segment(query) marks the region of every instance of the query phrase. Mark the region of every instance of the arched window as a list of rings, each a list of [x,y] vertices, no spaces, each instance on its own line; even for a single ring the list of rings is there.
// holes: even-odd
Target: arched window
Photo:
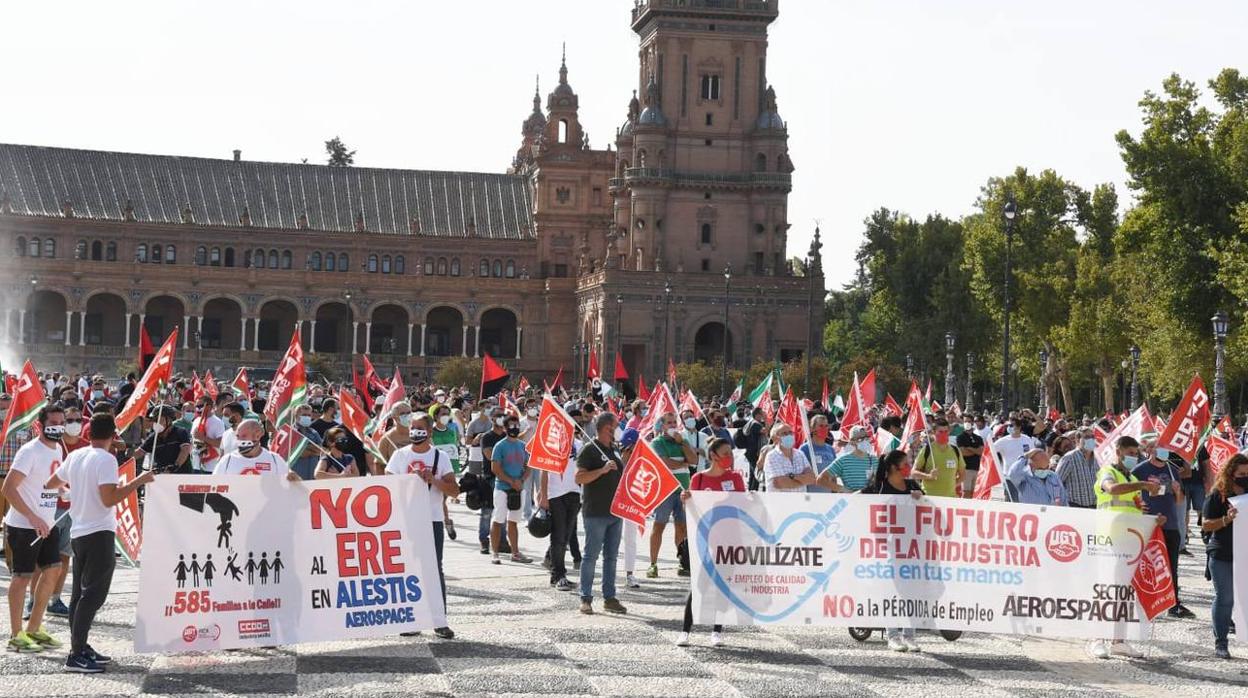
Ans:
[[[234,248],[230,247],[225,249],[224,254],[224,266],[229,267],[235,266],[235,252]]]
[[[278,254],[277,250],[273,249],[268,252],[268,268],[273,269],[278,269]]]
[[[219,247],[213,247],[210,252],[209,261],[209,266],[221,266],[221,251]]]
[[[91,243],[91,249],[90,258],[94,261],[101,261],[103,258],[103,246],[101,241],[96,240]],[[115,243],[110,243],[114,248],[115,251]]]
[[[643,149],[639,149],[637,153],[637,162],[639,168],[644,168],[646,165],[647,152]]]
[[[390,274],[392,271],[392,258],[388,255],[384,255],[381,260],[381,272],[384,274]]]
[[[281,257],[281,269],[288,270],[292,268],[292,254],[290,250],[283,250]]]
[[[757,153],[755,160],[755,171],[762,172],[766,172],[767,160],[766,155],[762,153]]]
[[[424,275],[430,276],[434,274],[434,265],[435,263],[433,257],[426,257],[424,263]]]
[[[394,266],[394,274],[405,274],[405,259],[403,255],[399,255],[395,257]]]
[[[176,247],[173,245],[168,245],[165,249],[165,264],[176,264]]]
[[[195,255],[195,265],[203,266],[207,264],[207,248],[204,246],[198,246]]]
[[[334,271],[336,267],[336,254],[333,252],[327,252],[325,258],[325,271]]]
[[[255,249],[251,256],[251,266],[258,268],[265,268],[265,253],[263,249]]]
[[[113,262],[117,261],[117,244],[114,240],[107,243],[105,261]]]
[[[509,259],[506,263],[505,274],[506,278],[514,278],[516,274],[516,266],[514,260]]]
[[[41,239],[36,237],[30,239],[27,246],[27,256],[36,258],[41,255]]]
[[[370,273],[377,273],[378,269],[378,258],[376,254],[372,254],[368,256],[367,267],[367,271]]]
[[[15,245],[15,252],[16,256],[21,257],[27,256],[27,241],[25,237],[20,236],[16,238]]]
[[[497,259],[493,261],[493,276],[497,278],[501,278],[503,274],[502,273],[502,261]]]
[[[437,275],[441,276],[445,276],[447,273],[447,258],[439,258],[437,262]]]
[[[149,261],[152,263],[158,264],[162,263],[163,257],[163,247],[158,244],[153,244],[151,250]]]
[[[480,277],[488,277],[490,274],[490,267],[489,260],[484,258],[480,260],[478,275]]]
[[[712,226],[708,223],[701,224],[700,237],[701,244],[706,244],[708,245],[712,243]]]
[[[80,240],[76,243],[75,252],[75,259],[80,260],[86,260],[88,257],[88,246],[86,240]]]
[[[308,261],[309,268],[313,271],[322,271],[322,258],[320,252],[313,252],[309,254]]]
[[[146,243],[139,243],[136,248],[136,261],[143,263],[148,262],[148,248]]]
[[[558,126],[558,134],[557,143],[566,143],[568,140],[569,127],[567,119],[560,119]]]
[[[43,256],[49,258],[56,258],[56,241],[52,238],[46,238],[43,243]]]
[[[452,258],[450,266],[450,275],[457,277],[461,275],[461,264],[459,258]]]
[[[348,254],[344,252],[345,253],[340,253],[338,266],[337,269],[340,272],[345,272],[349,271],[349,258]]]

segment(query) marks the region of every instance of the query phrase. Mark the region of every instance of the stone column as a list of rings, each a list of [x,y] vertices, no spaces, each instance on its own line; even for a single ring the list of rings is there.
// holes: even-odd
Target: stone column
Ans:
[[[66,311],[65,328],[65,339],[64,344],[67,346],[71,345],[72,314],[72,311]]]
[[[481,354],[479,345],[480,343],[480,336],[481,328],[479,324],[475,326],[474,353],[474,357],[480,357]]]
[[[310,320],[309,343],[309,353],[315,353],[315,337],[316,319]]]
[[[413,355],[412,348],[412,343],[414,326],[411,322],[408,325],[407,344],[408,342],[407,352],[407,356],[410,357]]]
[[[354,355],[357,351],[358,343],[358,321],[352,321],[352,352]]]
[[[465,357],[467,356],[466,349],[468,327],[466,324],[461,326],[462,331],[461,334],[461,355]]]
[[[130,338],[131,334],[132,314],[127,310],[126,315],[125,313],[126,323],[124,345],[127,349],[131,346],[131,342]]]
[[[246,340],[247,318],[243,317],[239,319],[241,324],[240,337],[240,351],[246,351]]]
[[[24,343],[24,320],[27,312],[24,308],[19,310],[19,323],[18,342],[19,344]]]
[[[184,315],[184,321],[182,341],[182,349],[187,349],[189,345],[189,341],[190,329],[189,330],[190,319],[190,315]]]
[[[516,355],[516,359],[522,358],[522,327],[517,326]]]
[[[86,326],[85,321],[86,315],[85,310],[80,312],[80,337],[79,346],[85,346],[85,330]]]
[[[426,334],[427,324],[423,323],[421,325],[421,330],[420,349],[419,356],[424,357],[426,354]]]
[[[371,353],[371,320],[366,322],[366,331],[365,354]]]
[[[257,317],[253,318],[253,351],[259,351],[258,343],[259,331],[259,325],[260,319],[257,315]]]

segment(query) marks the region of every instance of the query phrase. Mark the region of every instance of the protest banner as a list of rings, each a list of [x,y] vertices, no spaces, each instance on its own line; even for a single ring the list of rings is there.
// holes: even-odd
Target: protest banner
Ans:
[[[142,531],[137,490],[132,492],[116,506],[115,511],[117,525],[115,533],[118,548],[132,566],[138,566],[142,544]],[[118,468],[118,486],[123,487],[136,478],[136,463],[134,458],[130,458]]]
[[[1232,535],[1233,561],[1232,565],[1233,603],[1232,619],[1236,628],[1248,628],[1248,517],[1241,518],[1237,515],[1232,525]],[[1248,510],[1248,493],[1227,499],[1230,506],[1241,512]],[[1243,637],[1237,633],[1231,633],[1236,636],[1237,640]]]
[[[1044,507],[1003,502],[898,496],[776,493],[748,494],[696,491],[687,503],[692,565],[693,614],[697,624],[752,625],[777,624],[869,627],[906,627],[1059,637],[1143,639],[1149,637],[1149,624],[1132,586],[1133,574],[1156,524],[1153,517],[1062,507]]]
[[[432,538],[428,489],[418,478],[394,477],[340,481],[290,482],[278,477],[223,476],[211,478],[167,475],[148,486],[145,507],[145,535],[135,631],[136,652],[204,651],[395,635],[400,632],[430,629],[446,625]]]

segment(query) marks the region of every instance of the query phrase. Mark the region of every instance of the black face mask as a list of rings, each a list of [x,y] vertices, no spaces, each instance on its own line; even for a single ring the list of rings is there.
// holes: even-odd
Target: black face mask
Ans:
[[[508,436],[514,438],[519,436],[521,432],[518,426],[509,426],[506,430]]]
[[[349,439],[345,437],[340,437],[335,442],[335,446],[340,450],[346,451],[350,447],[351,443]]]
[[[1241,488],[1241,489],[1248,490],[1248,477],[1240,477],[1235,479],[1235,484]]]

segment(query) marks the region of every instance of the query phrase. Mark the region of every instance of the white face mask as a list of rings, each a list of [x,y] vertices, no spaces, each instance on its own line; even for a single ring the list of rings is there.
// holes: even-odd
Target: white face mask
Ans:
[[[441,426],[445,426],[449,424],[451,419],[450,415],[442,415],[438,417],[438,421]]]
[[[494,424],[499,427],[504,427],[506,422],[506,418],[501,416],[494,419]]]
[[[685,418],[684,423],[685,427],[690,430],[694,429],[696,426],[696,420],[693,418]]]
[[[1095,438],[1087,438],[1083,440],[1083,449],[1087,451],[1095,451],[1097,444]]]
[[[82,423],[67,423],[65,426],[65,434],[72,437],[79,437],[82,431]]]
[[[538,416],[539,411],[535,408],[529,408],[527,411],[527,415],[530,417],[534,417]]]
[[[861,451],[869,453],[871,448],[871,441],[863,439],[856,442],[856,448]]]
[[[154,434],[159,434],[163,432],[165,428],[164,425],[159,422],[155,422],[152,426],[152,430]]]
[[[678,428],[671,428],[666,430],[666,432],[669,438],[674,438],[679,435],[680,431]]]
[[[298,424],[302,427],[310,427],[313,421],[311,416],[307,415],[302,415],[298,417]]]

